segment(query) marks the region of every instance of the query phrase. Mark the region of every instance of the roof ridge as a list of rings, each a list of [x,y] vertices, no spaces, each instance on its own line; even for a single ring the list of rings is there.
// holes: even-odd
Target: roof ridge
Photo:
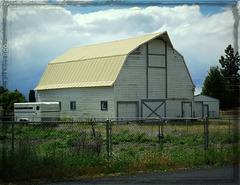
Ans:
[[[148,36],[155,35],[155,34],[157,35],[161,35],[165,33],[167,33],[167,31],[162,31],[164,32],[154,32],[149,34],[141,35],[140,35],[136,37],[129,37],[121,39],[114,40],[106,42],[97,43],[93,44],[83,45],[76,46],[73,48],[83,47],[92,46],[105,44],[110,43],[116,42],[120,41],[120,42],[122,41],[134,39]]]
[[[97,59],[108,58],[118,57],[122,56],[123,57],[127,55],[128,54],[124,54],[120,55],[115,55],[111,56],[111,55],[106,56],[108,55],[100,57],[87,58],[74,60],[70,60],[61,62],[50,62],[49,64],[53,65],[54,64],[62,64],[66,63],[77,62],[91,60]]]

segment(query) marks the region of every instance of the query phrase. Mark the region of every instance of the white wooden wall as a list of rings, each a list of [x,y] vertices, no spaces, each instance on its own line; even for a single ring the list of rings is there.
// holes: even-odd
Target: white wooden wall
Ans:
[[[120,117],[127,117],[135,115],[139,115],[140,105],[140,100],[144,98],[146,98],[146,45],[143,45],[136,50],[142,54],[134,54],[129,55],[122,68],[114,84],[114,99],[116,111],[115,109],[115,115]],[[134,106],[136,114],[133,110],[133,105],[132,107],[134,101],[138,102],[137,106],[139,107]],[[131,112],[131,115],[126,114],[125,116],[122,114],[125,112]],[[117,105],[117,102],[119,102],[119,105]],[[122,105],[121,102],[125,102]],[[127,105],[127,102],[129,102],[129,105]],[[125,109],[126,110],[121,110],[121,109]]]
[[[147,44],[142,45],[138,50],[142,53],[137,55],[134,53],[127,58],[114,85],[114,101],[139,101],[139,112],[141,112],[141,99],[151,99],[166,100],[166,117],[182,117],[182,102],[187,101],[192,103],[192,116],[194,111],[194,103],[193,99],[194,93],[193,91],[194,87],[191,80],[186,67],[184,61],[183,57],[175,50],[168,46],[167,47],[167,64],[165,64],[165,43],[160,40],[152,40],[148,45],[148,51],[151,55],[148,55],[148,65],[147,62]],[[163,108],[161,106],[161,112],[159,108],[158,112],[162,114]],[[148,115],[147,108],[146,111],[143,115]],[[165,79],[167,74],[167,80]],[[167,86],[167,92],[165,91]],[[114,105],[117,107],[117,104]]]
[[[208,105],[208,109],[209,109],[208,111],[209,117],[218,117],[220,116],[219,112],[220,114],[219,100],[208,96],[202,95],[198,95],[194,97],[194,100],[197,101],[202,101],[203,103],[203,105]]]
[[[181,106],[181,102],[183,101],[179,100],[167,100],[166,105],[167,112],[166,113],[166,117],[181,117],[182,113]]]
[[[146,46],[144,45],[139,48],[139,50],[141,53],[141,55],[130,55],[125,62],[114,84],[114,87],[115,101],[133,101],[141,99],[146,97]]]
[[[119,103],[118,106],[118,118],[133,118],[133,119],[137,117],[138,117],[138,111],[137,113],[138,107],[137,108],[138,104],[133,102],[129,102],[127,103],[121,102],[123,103]]]
[[[203,112],[203,102],[199,101],[200,102],[195,102],[195,117],[202,118],[204,113]]]
[[[167,69],[165,57],[166,53],[165,48],[165,43],[161,40],[157,39],[159,40],[153,40],[148,43],[148,58],[147,75],[148,81],[148,99],[165,99],[167,95],[166,94],[166,71]]]
[[[168,62],[168,72],[167,70],[168,76],[168,98],[178,98],[189,99],[193,100],[194,96],[194,92],[193,89],[194,87],[191,81],[190,76],[188,73],[186,66],[185,66],[183,57],[176,51],[169,47],[167,49],[168,56],[167,54]]]
[[[98,88],[82,88],[62,89],[54,90],[38,91],[38,100],[39,102],[44,101],[57,101],[61,102],[61,111],[60,113],[61,117],[67,117],[76,119],[81,118],[85,119],[86,118],[110,118],[115,117],[114,112],[113,89],[113,87],[100,87]],[[106,111],[101,110],[101,101],[107,101],[108,103],[108,110]],[[76,111],[70,110],[70,101],[76,101]]]

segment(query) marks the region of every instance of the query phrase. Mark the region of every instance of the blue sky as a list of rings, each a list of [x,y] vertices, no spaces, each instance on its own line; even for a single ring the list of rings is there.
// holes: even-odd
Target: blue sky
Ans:
[[[13,7],[9,9],[8,20],[8,34],[9,48],[8,73],[8,84],[7,88],[11,91],[17,89],[21,92],[28,98],[29,90],[36,87],[41,77],[49,62],[75,46],[93,44],[137,36],[167,30],[175,49],[183,55],[193,80],[196,86],[196,95],[201,91],[202,84],[210,66],[219,65],[218,59],[224,54],[224,51],[228,44],[233,44],[233,18],[231,8],[217,5],[211,6],[207,4],[201,6],[195,5],[153,6],[137,6],[137,4],[131,7],[107,6],[98,6],[78,7],[74,6],[68,7]]]
[[[231,0],[220,0],[216,1],[212,0],[213,1],[205,0],[204,1],[198,0],[191,0],[187,2],[188,1],[166,0],[165,0],[161,2],[164,2],[169,3],[173,2],[177,4],[179,1],[179,5],[185,4],[186,2],[190,4],[194,4],[194,2],[199,3],[201,3],[200,10],[201,13],[205,16],[210,16],[217,13],[225,11],[226,7],[222,4],[220,3],[231,2]],[[67,9],[71,11],[73,14],[80,13],[88,13],[93,12],[106,10],[114,8],[115,9],[123,9],[127,7],[125,6],[116,6],[112,5],[114,6],[87,6],[82,8],[78,7],[67,7]],[[133,7],[138,5],[138,2],[141,2],[141,0],[118,0],[118,1],[123,2],[130,2],[137,3],[132,6],[128,6],[128,8]],[[173,7],[177,5],[166,4],[166,5],[159,6],[162,7],[166,6],[169,7]],[[211,5],[207,3],[210,2],[216,2],[216,5]],[[94,1],[103,2],[107,2],[104,0],[96,0]],[[159,0],[152,0],[149,2],[159,2]],[[58,2],[55,0],[47,0],[50,2]],[[138,6],[144,8],[149,7],[147,6]],[[146,2],[146,0],[142,0],[142,1]],[[233,3],[237,1],[232,1]],[[108,0],[110,1],[112,0]]]

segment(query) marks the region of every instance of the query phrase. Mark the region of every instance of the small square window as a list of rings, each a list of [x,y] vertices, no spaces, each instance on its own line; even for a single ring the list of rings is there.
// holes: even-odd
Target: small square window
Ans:
[[[101,101],[101,110],[106,111],[108,110],[108,102],[106,101]]]
[[[75,111],[76,109],[76,101],[71,101],[70,104],[70,110],[71,110]]]

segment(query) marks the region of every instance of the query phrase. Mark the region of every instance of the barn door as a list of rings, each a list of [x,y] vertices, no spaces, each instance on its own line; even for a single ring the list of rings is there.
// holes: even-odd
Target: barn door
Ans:
[[[163,100],[142,100],[141,105],[141,117],[146,118],[151,118],[162,117],[166,117],[166,113],[165,109],[166,109],[165,101]]]
[[[192,117],[192,102],[182,102],[182,117]]]
[[[202,102],[198,101],[200,102],[195,102],[195,117],[202,118],[204,116],[203,109],[203,102]]]
[[[117,102],[117,117],[120,118],[129,118],[127,119],[131,118],[134,119],[138,117],[139,117],[138,108],[139,103],[137,102]]]
[[[209,116],[209,105],[208,104],[204,104],[204,109],[203,107],[204,116],[203,114],[204,117]]]

